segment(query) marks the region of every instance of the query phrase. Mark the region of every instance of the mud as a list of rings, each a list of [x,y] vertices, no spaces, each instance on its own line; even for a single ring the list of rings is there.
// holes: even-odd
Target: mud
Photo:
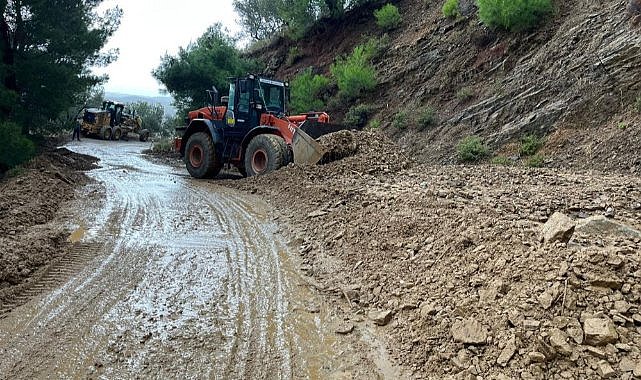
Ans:
[[[632,379],[631,364],[641,361],[641,318],[639,314],[641,263],[641,239],[621,231],[641,231],[641,179],[636,176],[490,166],[432,166],[415,164],[381,134],[370,132],[356,136],[361,147],[356,155],[322,166],[290,166],[268,176],[224,183],[228,186],[257,194],[283,213],[282,223],[289,226],[299,242],[303,270],[320,284],[343,312],[343,319],[355,322],[355,333],[366,335],[369,330],[387,336],[388,353],[409,372],[409,378],[441,379],[445,378],[506,379],[596,378],[610,367],[617,378]],[[577,224],[588,222],[591,217],[608,215],[609,220],[624,226],[596,232],[578,228],[569,242],[541,243],[543,224],[556,212],[566,213]],[[584,322],[591,317],[613,322],[619,337],[606,346],[594,347],[583,340]],[[381,310],[393,314],[388,324],[376,319]],[[470,320],[468,332],[475,337],[466,337],[459,328]]]
[[[66,230],[55,217],[65,208],[74,206],[68,202],[73,198],[75,189],[84,185],[89,179],[81,172],[94,168],[96,159],[74,153],[66,149],[50,149],[26,165],[22,173],[15,177],[0,181],[0,316],[15,303],[15,295],[31,281],[41,276],[43,268],[66,254],[69,249]]]
[[[78,192],[73,208],[61,216],[72,222],[66,226],[67,238],[74,242],[72,250],[53,266],[44,280],[32,285],[39,290],[25,293],[26,304],[15,308],[0,321],[0,379],[63,378],[124,378],[141,377],[164,378],[396,378],[401,376],[379,348],[376,337],[364,343],[355,334],[344,336],[334,332],[344,320],[332,303],[328,304],[314,280],[300,275],[298,262],[273,221],[275,216],[271,208],[256,199],[208,182],[191,180],[184,170],[149,163],[141,153],[146,144],[85,141],[68,146],[72,150],[101,158],[101,168],[89,173],[94,182]]]

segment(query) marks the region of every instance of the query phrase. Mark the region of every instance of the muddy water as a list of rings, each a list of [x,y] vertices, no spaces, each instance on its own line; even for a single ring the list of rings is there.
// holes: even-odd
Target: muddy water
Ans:
[[[139,153],[147,146],[139,143],[117,143],[86,140],[68,148],[100,157],[102,168],[90,173],[97,183],[85,189],[69,214],[76,228],[69,240],[91,248],[92,260],[77,273],[72,273],[63,285],[44,293],[0,320],[0,378],[240,378],[373,378],[383,376],[360,347],[340,338],[332,331],[333,316],[323,305],[322,298],[307,287],[298,275],[287,247],[272,223],[268,208],[257,200],[218,187],[212,182],[191,180],[184,171],[150,163]]]

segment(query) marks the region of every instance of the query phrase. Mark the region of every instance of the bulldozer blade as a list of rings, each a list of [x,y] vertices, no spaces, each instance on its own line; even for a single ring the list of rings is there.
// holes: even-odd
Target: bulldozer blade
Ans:
[[[314,139],[316,139],[324,135],[344,130],[351,130],[355,128],[336,124],[324,123],[319,122],[314,120],[306,120],[300,127],[305,133]]]
[[[297,128],[294,134],[292,144],[292,148],[294,156],[294,162],[297,164],[308,164],[313,165],[319,162],[325,154],[326,150],[313,138],[304,131],[299,128]]]

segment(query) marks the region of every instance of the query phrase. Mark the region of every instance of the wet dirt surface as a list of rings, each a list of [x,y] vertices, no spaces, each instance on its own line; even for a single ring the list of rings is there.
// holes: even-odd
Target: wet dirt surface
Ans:
[[[142,377],[165,378],[358,378],[397,377],[390,365],[379,355],[374,362],[354,337],[344,338],[334,332],[337,318],[309,283],[295,271],[297,265],[275,224],[269,208],[263,203],[212,183],[192,180],[182,170],[150,163],[140,153],[149,144],[84,141],[68,149],[98,157],[102,167],[89,173],[96,181],[82,189],[72,210],[67,212],[74,248],[56,273],[63,280],[62,285],[35,297],[0,320],[0,379],[31,378],[123,378]]]

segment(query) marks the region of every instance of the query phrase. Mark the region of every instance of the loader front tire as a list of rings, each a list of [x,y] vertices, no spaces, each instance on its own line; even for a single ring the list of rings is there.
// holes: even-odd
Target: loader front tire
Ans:
[[[244,166],[248,176],[253,176],[266,174],[277,170],[286,164],[287,156],[286,145],[281,137],[269,134],[263,134],[255,137],[251,140],[245,152]]]
[[[108,127],[102,127],[100,131],[100,135],[101,139],[106,140],[110,140],[112,135],[112,129]]]
[[[115,127],[112,134],[112,139],[116,141],[118,141],[121,139],[122,135],[122,131],[119,127]]]
[[[215,177],[220,171],[222,167],[215,150],[215,147],[211,138],[206,132],[198,132],[189,137],[185,150],[185,160],[187,169],[191,176],[200,179]]]

